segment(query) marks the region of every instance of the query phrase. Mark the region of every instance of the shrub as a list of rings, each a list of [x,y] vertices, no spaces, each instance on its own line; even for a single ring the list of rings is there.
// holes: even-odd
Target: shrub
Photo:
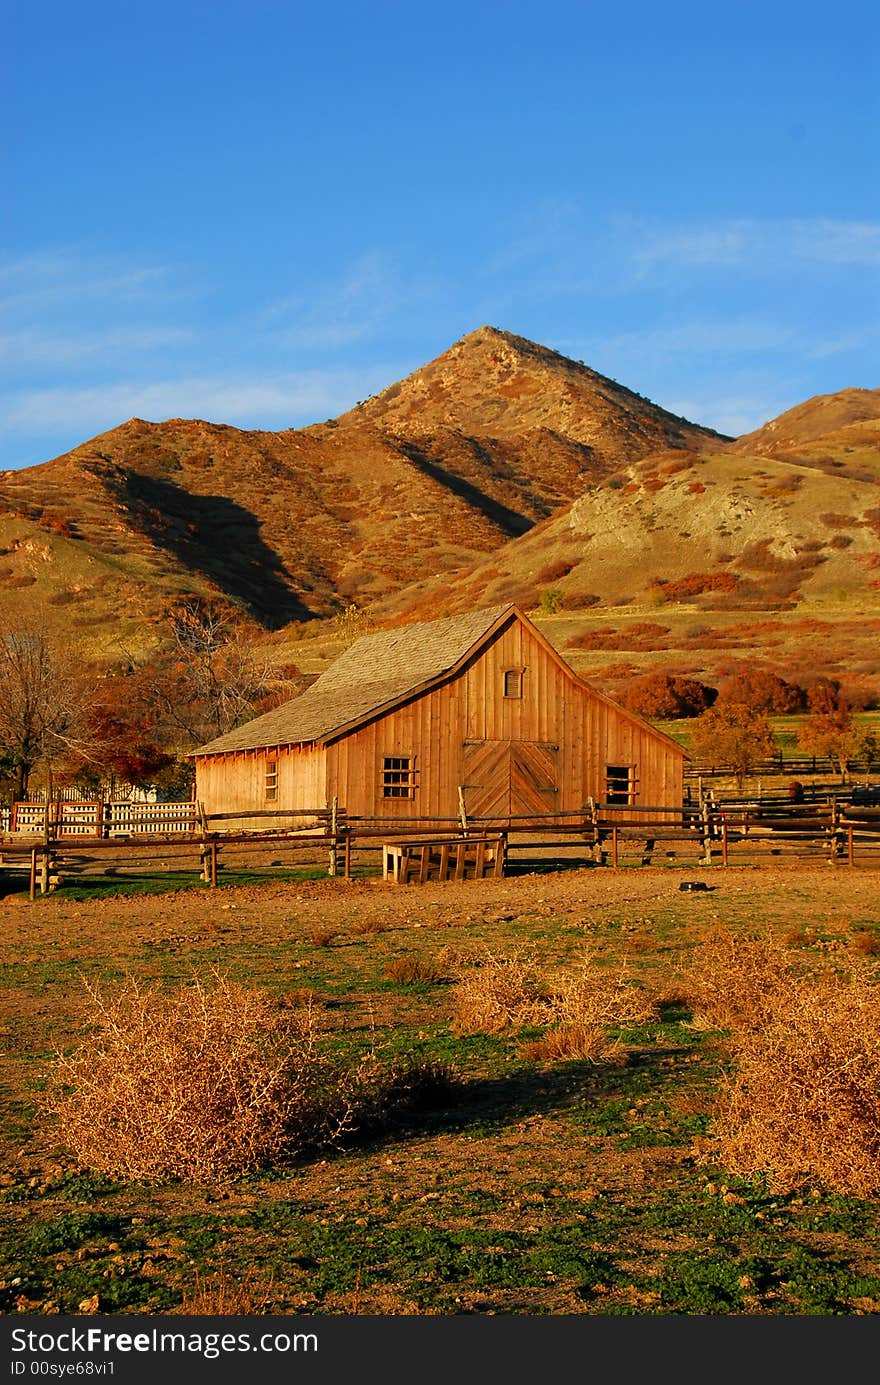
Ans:
[[[792,958],[783,946],[767,938],[746,939],[719,932],[712,934],[697,947],[684,973],[682,989],[691,1011],[693,1027],[704,1029],[721,1029],[740,1032],[760,1026],[773,1010],[777,996],[785,991],[791,978]]]
[[[845,984],[840,977],[820,976],[781,987],[765,1010],[764,1024],[745,1033],[739,1042],[736,1069],[722,1088],[722,1107],[712,1127],[712,1139],[698,1157],[720,1161],[730,1172],[744,1175],[765,1174],[774,1188],[788,1191],[813,1181],[844,1195],[872,1196],[880,1192],[880,992],[857,975]]]
[[[533,959],[518,951],[501,958],[490,953],[474,968],[458,980],[455,986],[455,1026],[459,1033],[500,1033],[513,1028],[544,1023],[547,1016],[548,989],[543,976]]]
[[[787,682],[776,674],[761,669],[736,674],[724,680],[720,685],[718,695],[720,703],[741,703],[758,713],[770,713],[789,714],[802,710],[805,704],[806,692],[798,685]]]
[[[649,586],[658,592],[663,602],[674,602],[687,601],[694,597],[707,593],[717,592],[728,594],[735,590],[739,580],[736,575],[724,572],[714,573],[692,573],[674,580],[653,579]]]
[[[351,1125],[363,1076],[362,1070],[345,1071],[318,1052],[316,1027],[311,1007],[281,1012],[271,998],[213,973],[210,986],[198,980],[169,994],[130,980],[117,996],[108,999],[91,987],[90,1038],[70,1055],[57,1055],[48,1107],[58,1120],[60,1137],[88,1168],[137,1179],[177,1178],[209,1182],[268,1164],[280,1156],[335,1139]]]
[[[587,958],[578,970],[560,975],[543,973],[531,959],[518,952],[502,959],[490,954],[482,965],[456,984],[456,1022],[458,1031],[494,1033],[530,1026],[547,1026],[544,1037],[526,1044],[525,1055],[540,1060],[559,1058],[593,1059],[620,1045],[608,1030],[640,1024],[656,1018],[656,1005],[652,995],[630,983],[624,969],[613,976]]]
[[[539,609],[542,614],[553,614],[560,610],[564,604],[565,600],[565,594],[559,587],[553,586],[543,590],[540,597],[539,605]]]
[[[642,716],[671,719],[696,716],[712,705],[716,696],[715,689],[694,679],[672,676],[657,672],[633,680],[625,695],[624,704],[628,709]]]
[[[393,960],[386,966],[384,974],[388,979],[404,984],[434,984],[444,979],[443,974],[433,962],[417,957],[402,957]]]

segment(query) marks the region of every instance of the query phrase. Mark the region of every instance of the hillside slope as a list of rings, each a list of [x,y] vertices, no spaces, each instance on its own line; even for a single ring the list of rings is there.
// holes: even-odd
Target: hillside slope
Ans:
[[[681,452],[718,439],[576,363],[513,335],[486,327],[464,338],[438,359],[339,419],[297,430],[247,431],[197,420],[129,421],[48,463],[0,475],[0,608],[35,598],[70,609],[70,621],[106,650],[122,639],[137,644],[172,602],[188,595],[221,600],[271,628],[331,613],[342,600],[368,604],[391,598],[420,578],[441,584],[485,554],[495,552],[614,469],[661,445]]]

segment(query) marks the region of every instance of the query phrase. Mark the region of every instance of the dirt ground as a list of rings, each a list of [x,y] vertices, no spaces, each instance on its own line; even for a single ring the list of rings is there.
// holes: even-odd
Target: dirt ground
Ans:
[[[648,1068],[589,1076],[561,1067],[526,1073],[511,1050],[482,1059],[474,1048],[468,1112],[409,1131],[405,1138],[336,1154],[218,1191],[167,1186],[113,1192],[112,1205],[135,1230],[149,1225],[153,1246],[118,1241],[58,1254],[52,1273],[13,1301],[20,1312],[76,1311],[76,1296],[92,1297],[84,1267],[93,1266],[102,1311],[170,1311],[193,1273],[247,1279],[246,1265],[264,1266],[249,1312],[603,1312],[682,1311],[811,1312],[773,1277],[752,1296],[752,1238],[784,1214],[778,1201],[748,1201],[695,1171],[686,1143],[668,1134],[643,1140],[638,1123],[661,1087],[639,1085]],[[640,965],[661,964],[672,937],[715,925],[852,930],[880,923],[880,872],[822,865],[692,870],[591,868],[475,882],[398,886],[377,880],[325,880],[74,901],[61,898],[0,900],[1,1020],[10,1097],[4,1102],[0,1191],[10,1195],[0,1212],[18,1246],[29,1217],[68,1218],[76,1175],[33,1114],[42,1070],[54,1049],[77,1041],[84,999],[81,977],[113,983],[129,973],[173,985],[214,965],[280,994],[311,987],[327,997],[329,1025],[392,1031],[403,1022],[415,1046],[449,1033],[450,1001],[440,987],[404,995],[381,979],[383,962],[396,955],[462,957],[476,949],[530,945],[560,959],[592,937],[610,937]],[[686,1122],[703,1108],[699,1055],[669,1046],[651,1054],[658,1084],[674,1073],[677,1088],[662,1123]],[[835,1311],[875,1313],[880,1305],[877,1255],[850,1230],[831,1247],[857,1286]],[[733,1274],[732,1306],[695,1309],[681,1275],[699,1276],[704,1252]],[[552,1270],[503,1270],[526,1241]],[[637,1209],[683,1205],[689,1211],[663,1214],[636,1232]],[[593,1270],[586,1269],[582,1245],[575,1265],[569,1241],[589,1227]],[[607,1127],[589,1126],[591,1102],[608,1101]],[[809,1255],[830,1256],[813,1221]],[[718,1202],[716,1227],[699,1208],[706,1197]],[[705,892],[682,892],[683,882],[705,882]],[[801,1214],[788,1207],[785,1228]]]

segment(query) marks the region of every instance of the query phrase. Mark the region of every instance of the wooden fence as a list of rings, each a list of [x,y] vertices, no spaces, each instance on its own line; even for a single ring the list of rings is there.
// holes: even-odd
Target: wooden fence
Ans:
[[[491,843],[492,874],[537,850],[563,849],[567,862],[611,866],[675,863],[704,867],[804,858],[851,866],[880,866],[880,808],[854,804],[834,795],[822,802],[794,804],[780,795],[759,800],[717,804],[710,800],[673,807],[588,803],[581,811],[507,818],[407,819],[350,817],[336,804],[308,811],[270,813],[276,824],[265,829],[266,812],[207,815],[201,804],[128,804],[118,817],[94,813],[95,804],[26,805],[41,812],[19,818],[17,830],[0,837],[0,872],[27,873],[31,899],[87,872],[142,869],[145,863],[163,870],[193,870],[195,866],[210,887],[235,856],[270,855],[273,867],[284,863],[279,857],[325,863],[328,875],[350,877],[355,856],[375,855],[406,842],[408,858],[419,861],[418,869],[401,873],[409,881],[456,875],[447,863],[458,858],[454,843]],[[478,874],[485,874],[483,853]]]
[[[754,762],[748,770],[749,777],[770,777],[784,775],[795,778],[801,775],[840,775],[841,769],[839,763],[827,757],[817,756],[786,757],[781,751],[778,755]],[[685,777],[689,779],[718,777],[732,777],[736,774],[732,765],[692,759],[685,762]],[[850,760],[845,762],[844,771],[847,775],[868,775],[876,766],[876,761]]]

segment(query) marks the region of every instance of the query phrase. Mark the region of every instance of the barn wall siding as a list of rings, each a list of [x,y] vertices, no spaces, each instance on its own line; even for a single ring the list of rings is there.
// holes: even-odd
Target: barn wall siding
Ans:
[[[465,760],[467,743],[512,741],[557,746],[557,794],[547,797],[547,811],[578,811],[589,798],[604,800],[607,764],[633,765],[637,776],[637,801],[651,806],[678,805],[682,794],[682,755],[645,727],[580,685],[546,650],[527,628],[515,620],[480,651],[454,679],[356,730],[328,747],[328,795],[336,794],[351,814],[408,819],[414,816],[456,818],[458,811],[458,785],[465,782]],[[415,799],[387,799],[382,796],[381,767],[385,756],[416,756],[418,787]],[[523,698],[504,698],[504,672],[509,669],[523,669]]]
[[[288,747],[279,749],[238,752],[196,758],[196,800],[204,803],[206,814],[273,809],[304,810],[323,808],[326,802],[326,752],[321,748]],[[255,830],[286,826],[306,826],[309,819],[269,818],[235,820],[224,824],[224,830]],[[267,801],[265,794],[267,766],[273,759],[277,765],[277,795],[274,803]]]
[[[546,649],[529,626],[514,616],[467,663],[455,677],[322,747],[240,752],[197,757],[197,796],[211,813],[270,807],[265,800],[266,763],[271,757],[278,760],[278,808],[321,808],[335,796],[352,817],[458,819],[458,790],[474,767],[482,765],[520,785],[522,801],[560,812],[580,811],[589,798],[605,801],[608,764],[632,766],[636,776],[636,802],[649,806],[677,806],[682,802],[683,754],[639,721],[591,691]],[[414,798],[384,798],[382,791],[382,762],[385,757],[415,758],[418,787]],[[504,674],[522,669],[522,697],[504,697]],[[466,789],[475,802],[492,800],[484,785],[481,791]],[[273,819],[260,819],[258,826],[272,825]]]

